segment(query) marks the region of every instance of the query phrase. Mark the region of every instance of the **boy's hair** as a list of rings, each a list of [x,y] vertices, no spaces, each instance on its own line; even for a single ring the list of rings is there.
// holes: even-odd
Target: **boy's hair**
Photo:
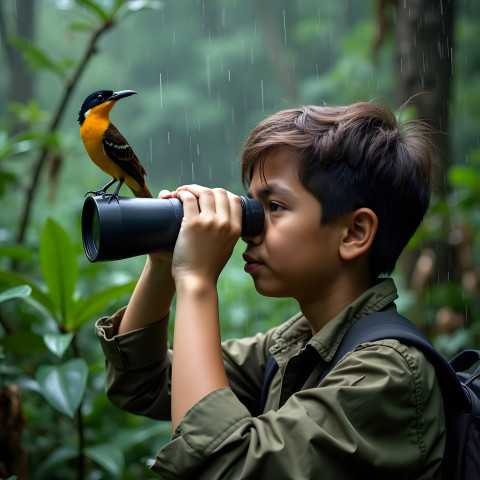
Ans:
[[[300,159],[299,178],[304,187],[318,199],[322,207],[321,222],[325,223],[362,207],[373,209],[378,218],[378,229],[370,251],[369,262],[371,278],[391,273],[400,254],[419,225],[428,208],[430,195],[430,179],[435,150],[431,137],[431,129],[423,122],[416,120],[398,122],[392,112],[381,105],[365,102],[361,102],[348,106],[337,107],[321,106],[311,106],[281,111],[267,118],[254,129],[247,140],[241,157],[243,181],[245,186],[249,185],[256,165],[263,180],[263,167],[266,156],[277,148],[289,148]]]

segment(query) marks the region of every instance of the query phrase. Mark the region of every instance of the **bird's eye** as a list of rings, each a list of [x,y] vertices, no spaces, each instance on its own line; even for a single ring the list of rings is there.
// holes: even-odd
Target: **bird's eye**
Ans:
[[[102,94],[98,94],[97,96],[97,100],[101,101],[103,100],[103,96]]]

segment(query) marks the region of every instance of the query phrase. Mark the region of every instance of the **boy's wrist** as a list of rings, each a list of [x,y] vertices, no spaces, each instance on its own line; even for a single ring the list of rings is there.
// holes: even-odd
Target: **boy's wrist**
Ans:
[[[203,296],[213,292],[216,294],[216,282],[207,278],[206,276],[197,275],[193,274],[186,274],[182,275],[175,276],[175,282],[177,294],[181,295],[187,293],[197,296]]]
[[[160,253],[152,253],[147,255],[147,260],[146,265],[160,272],[168,272],[171,276],[171,272],[173,252],[162,252]]]

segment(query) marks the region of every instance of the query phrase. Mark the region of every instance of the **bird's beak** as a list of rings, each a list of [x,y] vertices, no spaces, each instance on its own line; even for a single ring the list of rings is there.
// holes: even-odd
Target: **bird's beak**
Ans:
[[[114,92],[113,95],[110,96],[107,101],[116,101],[122,98],[124,98],[138,93],[132,90],[121,90],[123,91]]]

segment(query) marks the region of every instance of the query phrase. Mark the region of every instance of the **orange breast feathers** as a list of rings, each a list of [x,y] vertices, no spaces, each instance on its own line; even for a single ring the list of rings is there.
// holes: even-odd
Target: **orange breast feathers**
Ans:
[[[109,120],[109,113],[116,102],[112,101],[98,106],[88,112],[80,128],[80,134],[87,153],[93,162],[106,173],[118,181],[123,179],[136,197],[152,197],[146,185],[145,180],[146,171],[140,163],[133,150],[120,132]]]

